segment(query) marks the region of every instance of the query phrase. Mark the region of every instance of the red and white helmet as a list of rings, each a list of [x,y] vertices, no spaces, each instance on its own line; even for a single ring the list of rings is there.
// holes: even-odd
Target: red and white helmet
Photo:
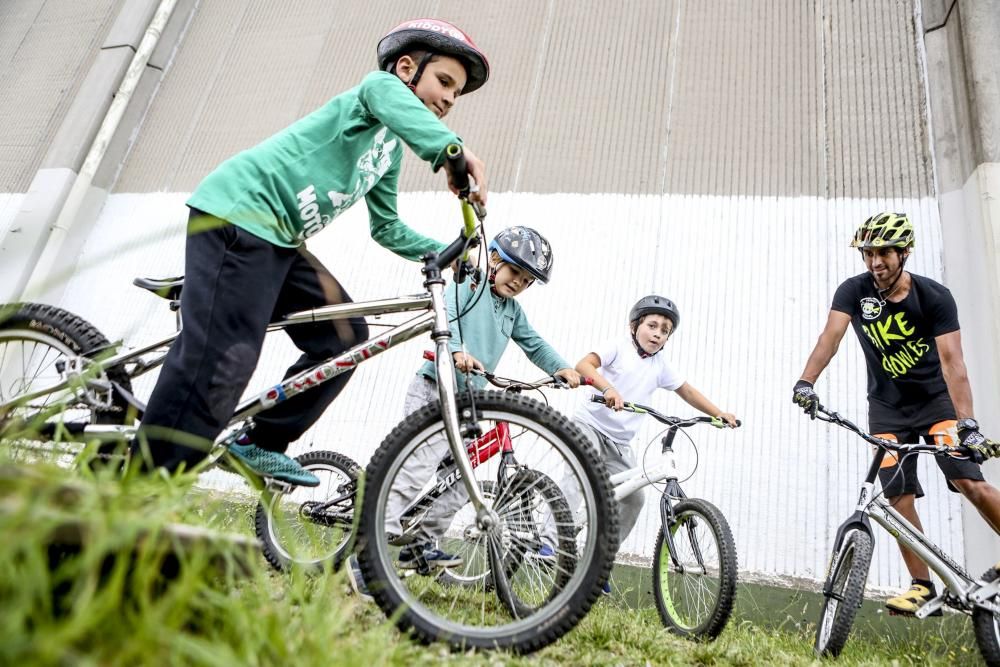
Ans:
[[[426,50],[432,53],[452,56],[460,60],[466,68],[467,80],[462,93],[467,94],[479,89],[489,78],[489,64],[487,58],[478,48],[469,36],[451,23],[439,19],[419,18],[404,22],[391,30],[380,40],[377,49],[378,65],[381,70],[391,71],[399,57],[415,50]]]

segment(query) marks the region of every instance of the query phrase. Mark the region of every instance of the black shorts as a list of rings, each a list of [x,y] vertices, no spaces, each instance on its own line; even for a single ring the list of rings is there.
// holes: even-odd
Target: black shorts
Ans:
[[[872,434],[904,444],[917,443],[921,437],[925,442],[942,446],[956,446],[957,438],[954,409],[948,394],[943,393],[922,404],[895,407],[869,399],[869,429]],[[879,471],[879,478],[884,494],[888,497],[911,494],[921,498],[924,493],[917,474],[918,455],[914,454],[905,457],[899,466],[895,454],[886,453]],[[945,477],[950,491],[958,492],[951,481],[957,479],[984,480],[979,464],[970,461],[938,456],[934,458]]]

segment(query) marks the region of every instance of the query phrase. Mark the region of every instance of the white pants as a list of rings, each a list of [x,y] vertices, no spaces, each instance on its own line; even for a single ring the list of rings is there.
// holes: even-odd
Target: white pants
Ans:
[[[616,442],[582,421],[575,420],[576,425],[581,429],[591,443],[596,447],[600,457],[605,462],[609,476],[636,467],[635,456],[629,444]],[[618,547],[632,530],[643,507],[645,499],[644,487],[619,501],[619,532]],[[582,503],[579,482],[575,477],[566,476],[560,485],[569,506],[577,515]],[[555,525],[547,525],[544,531],[548,539],[554,540]],[[581,517],[576,517],[578,523]]]
[[[386,532],[397,536],[402,533],[401,516],[435,475],[439,464],[451,452],[444,430],[426,442],[419,445],[402,466],[390,490],[386,508]],[[434,542],[446,532],[459,508],[469,501],[463,482],[459,481],[437,498],[428,511],[415,535],[421,542]],[[404,403],[404,411],[407,417],[426,405],[438,399],[437,383],[422,375],[416,375],[409,385]]]

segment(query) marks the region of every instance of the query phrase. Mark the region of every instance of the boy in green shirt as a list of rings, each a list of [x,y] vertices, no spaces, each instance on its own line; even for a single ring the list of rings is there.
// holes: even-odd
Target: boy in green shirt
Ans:
[[[132,447],[134,455],[142,451],[145,464],[172,470],[198,462],[227,423],[255,368],[269,322],[285,313],[352,301],[333,275],[305,249],[304,242],[362,197],[367,201],[372,239],[410,261],[443,248],[443,244],[416,233],[400,220],[395,206],[404,142],[436,170],[445,164],[446,146],[463,142],[441,122],[459,97],[481,87],[489,77],[489,62],[467,35],[444,20],[418,19],[398,25],[383,37],[377,48],[380,71],[370,73],[359,84],[265,141],[228,159],[202,181],[186,204],[191,208],[185,255],[186,271],[181,310],[183,328],[169,352]],[[313,487],[320,481],[283,453],[313,423],[348,382],[349,372],[256,415],[253,428],[229,449],[261,475]],[[286,330],[303,355],[285,374],[288,378],[369,338],[364,318],[299,325]],[[473,199],[486,204],[485,165],[465,148],[468,172],[479,188]],[[451,172],[448,186],[455,191]]]

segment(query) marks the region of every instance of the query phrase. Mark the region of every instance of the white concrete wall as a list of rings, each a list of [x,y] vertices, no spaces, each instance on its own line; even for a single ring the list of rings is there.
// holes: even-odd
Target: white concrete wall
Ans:
[[[974,397],[975,414],[988,438],[999,438],[1000,434],[1000,356],[996,342],[1000,339],[1000,214],[1000,163],[983,163],[976,168],[960,190],[943,193],[939,198],[941,214],[950,223],[944,226],[944,256],[946,261],[945,282],[951,287],[960,305],[963,345]],[[977,574],[995,563],[1000,553],[1000,537],[987,527],[976,509],[969,503],[964,503],[962,509],[965,523],[969,569]],[[995,486],[1000,486],[1000,462],[993,460],[983,465],[985,478]]]
[[[740,431],[693,430],[701,458],[696,475],[683,485],[690,495],[708,498],[725,512],[735,532],[742,569],[749,575],[821,579],[835,528],[850,512],[868,461],[868,448],[857,437],[804,417],[791,404],[790,391],[823,324],[835,286],[864,267],[847,243],[856,226],[872,212],[884,209],[907,211],[916,223],[919,244],[908,268],[939,280],[942,256],[937,206],[933,200],[844,200],[604,195],[492,194],[487,233],[515,223],[533,225],[550,238],[556,255],[553,282],[532,287],[521,299],[535,327],[571,361],[582,357],[594,344],[621,331],[630,304],[653,290],[676,299],[684,320],[664,352],[690,382],[719,404],[740,416],[746,425]],[[130,285],[132,277],[180,275],[183,271],[184,193],[111,195],[61,304],[90,320],[109,337],[137,345],[171,330],[174,321],[163,301]],[[413,341],[362,366],[347,389],[313,430],[293,446],[293,453],[313,448],[333,448],[365,464],[385,433],[400,419],[404,390],[429,343]],[[390,254],[369,239],[365,207],[356,206],[309,245],[357,299],[421,292],[419,268]],[[841,352],[816,388],[826,403],[863,424],[865,420],[865,372],[859,347],[850,333]],[[947,492],[932,460],[919,466],[929,497],[919,505],[928,532],[958,559],[965,558],[959,498]],[[458,206],[447,194],[402,194],[400,211],[413,227],[446,241],[458,230]],[[870,584],[895,587],[907,581],[895,545],[880,533]],[[280,333],[268,344],[249,392],[278,377],[297,354]],[[646,510],[622,548],[625,555],[650,556],[657,526],[655,498],[650,492]],[[516,377],[533,378],[542,375],[512,346],[499,370]],[[663,394],[655,402],[669,413],[688,414],[692,411],[674,395]],[[550,392],[551,403],[570,412],[583,393]],[[207,473],[204,483],[226,487],[238,481],[222,472]],[[650,423],[637,440],[640,449],[656,437],[656,423]],[[139,383],[138,394],[147,396],[151,385]],[[694,460],[681,444],[682,463]]]
[[[25,195],[18,193],[0,193],[0,237],[4,236],[7,232],[12,222],[18,213]]]

